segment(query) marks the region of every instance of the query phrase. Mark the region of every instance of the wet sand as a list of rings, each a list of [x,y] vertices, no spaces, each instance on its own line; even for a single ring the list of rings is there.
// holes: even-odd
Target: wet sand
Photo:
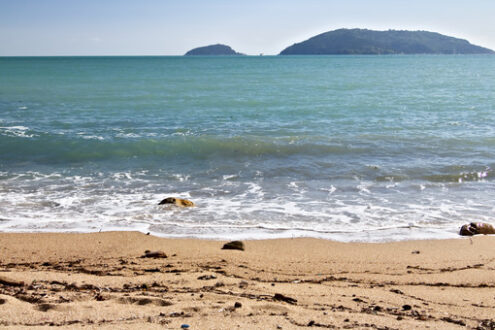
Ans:
[[[413,241],[380,244],[343,243],[314,239],[289,239],[245,241],[245,251],[220,249],[225,242],[182,239],[165,239],[134,232],[106,232],[87,234],[0,234],[0,327],[53,326],[95,328],[144,329],[179,328],[186,323],[192,329],[290,329],[302,327],[398,329],[411,328],[439,328],[452,329],[466,326],[483,329],[495,328],[495,237],[483,236],[453,240]],[[146,250],[166,252],[167,257],[143,258]]]

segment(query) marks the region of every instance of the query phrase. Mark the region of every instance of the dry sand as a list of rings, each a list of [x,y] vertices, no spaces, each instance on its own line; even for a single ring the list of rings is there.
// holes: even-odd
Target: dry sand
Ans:
[[[397,329],[412,328],[448,328],[467,327],[486,329],[495,328],[495,237],[485,236],[452,240],[418,241],[378,244],[340,243],[314,239],[282,239],[245,242],[245,251],[220,249],[225,242],[199,240],[165,239],[134,232],[107,232],[88,234],[0,234],[0,327],[48,326],[55,325],[67,328],[139,328],[146,329],[171,328],[180,329],[184,323],[192,329],[289,329],[301,327]],[[145,250],[164,251],[168,258],[143,258]]]

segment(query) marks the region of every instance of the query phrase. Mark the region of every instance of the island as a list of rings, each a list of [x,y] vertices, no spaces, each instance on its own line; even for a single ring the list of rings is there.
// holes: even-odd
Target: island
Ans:
[[[339,29],[317,35],[307,40],[288,47],[281,52],[280,55],[328,55],[363,54],[367,55],[384,54],[494,54],[493,50],[470,44],[467,40],[460,39],[443,35],[438,33],[425,31],[411,31],[399,30],[377,31],[365,29]]]
[[[187,56],[195,55],[206,56],[215,55],[218,56],[232,56],[245,55],[240,53],[239,53],[234,50],[230,47],[226,45],[220,44],[214,44],[216,45],[212,45],[201,47],[195,48],[189,51],[184,55]]]

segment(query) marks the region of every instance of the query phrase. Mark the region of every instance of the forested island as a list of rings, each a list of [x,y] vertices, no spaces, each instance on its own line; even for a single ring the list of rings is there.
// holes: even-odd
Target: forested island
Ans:
[[[283,50],[279,55],[326,55],[367,54],[371,55],[376,54],[495,54],[492,50],[471,44],[466,40],[447,36],[437,33],[425,31],[405,31],[399,30],[377,31],[365,29],[339,29],[317,35],[307,40],[293,45]]]
[[[229,56],[233,56],[244,55],[244,54],[239,53],[234,50],[229,46],[221,44],[214,44],[216,45],[212,45],[201,47],[195,48],[189,51],[184,55],[186,56],[197,55],[207,56],[212,55]]]

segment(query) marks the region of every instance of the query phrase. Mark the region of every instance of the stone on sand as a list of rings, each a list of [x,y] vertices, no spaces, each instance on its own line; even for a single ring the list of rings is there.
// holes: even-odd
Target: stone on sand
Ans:
[[[222,249],[239,250],[244,251],[244,243],[241,241],[232,241],[223,245]]]

